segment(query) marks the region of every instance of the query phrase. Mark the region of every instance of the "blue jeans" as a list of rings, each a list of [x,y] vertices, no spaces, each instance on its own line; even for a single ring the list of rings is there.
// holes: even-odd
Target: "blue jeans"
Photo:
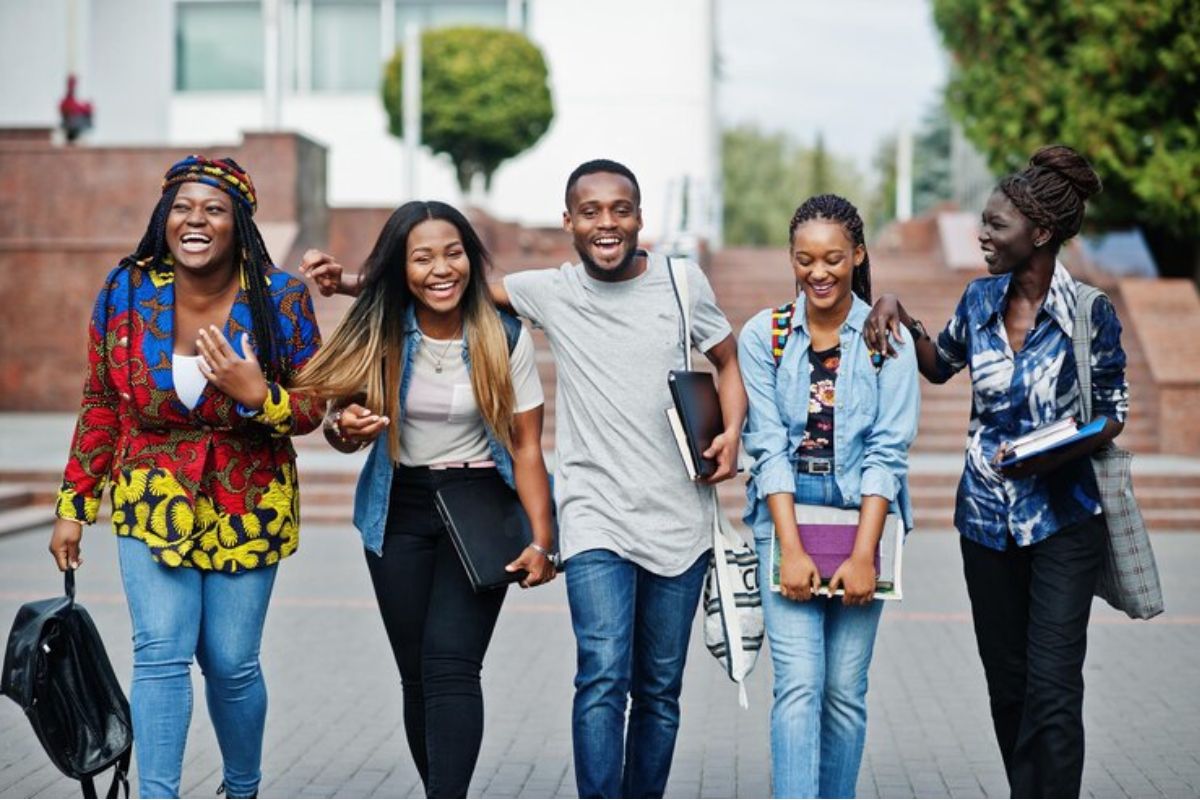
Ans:
[[[662,797],[669,773],[680,718],[679,699],[689,638],[709,558],[707,552],[680,576],[661,577],[607,550],[597,549],[577,554],[569,560],[566,576],[569,603],[577,647],[577,669],[572,721],[575,772],[579,797]],[[626,705],[631,705],[626,736]]]
[[[880,599],[866,606],[844,606],[840,598],[815,597],[807,602],[796,602],[763,588],[764,617],[774,673],[774,698],[770,721],[773,790],[776,797],[854,798],[866,733],[868,671],[883,603]],[[796,503],[846,507],[832,475],[824,476],[799,474],[796,483]],[[771,539],[756,538],[761,574],[768,574]]]
[[[118,537],[118,556],[133,627],[134,662],[131,697],[140,797],[178,797],[187,732],[192,712],[191,662],[194,655],[204,674],[207,705],[223,758],[225,786],[229,797],[251,797],[258,790],[267,695],[258,659],[265,616],[276,573],[275,565],[234,575],[188,568],[170,568],[154,562],[145,544],[129,537]]]

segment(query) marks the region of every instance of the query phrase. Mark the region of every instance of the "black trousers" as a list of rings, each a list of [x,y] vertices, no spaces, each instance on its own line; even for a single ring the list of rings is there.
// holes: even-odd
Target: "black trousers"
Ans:
[[[1084,686],[1082,670],[1086,652],[1087,630],[1095,584],[1104,557],[1105,537],[1103,518],[1098,516],[1059,531],[1033,545],[1019,549],[1010,537],[1006,551],[995,551],[961,537],[964,571],[971,603],[976,638],[987,681],[994,726],[1013,797],[1079,797],[1084,757],[1084,734],[1082,714]]]
[[[428,797],[465,797],[478,756],[483,732],[483,702],[480,684],[481,667],[505,594],[504,588],[476,595],[440,518],[434,501],[436,488],[449,482],[502,480],[494,469],[459,469],[432,471],[425,468],[397,467],[393,481],[382,557],[367,551],[366,558],[382,618],[401,678],[406,739]]]

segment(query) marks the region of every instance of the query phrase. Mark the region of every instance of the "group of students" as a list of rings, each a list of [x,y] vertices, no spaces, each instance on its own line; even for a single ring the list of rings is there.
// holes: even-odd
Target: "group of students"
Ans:
[[[190,661],[201,664],[228,797],[257,796],[267,696],[258,650],[277,563],[297,548],[300,505],[291,437],[323,426],[329,443],[345,452],[371,447],[355,493],[354,520],[401,680],[408,747],[429,797],[465,797],[484,733],[480,672],[506,590],[474,592],[435,506],[439,487],[503,482],[515,491],[532,524],[533,542],[509,567],[530,588],[564,573],[577,654],[572,724],[576,781],[580,797],[662,797],[675,747],[685,655],[710,555],[714,484],[736,476],[741,445],[751,459],[745,512],[764,573],[777,548],[780,592],[761,592],[775,680],[770,727],[773,791],[778,796],[853,797],[865,740],[867,676],[883,602],[876,598],[875,553],[889,512],[911,525],[906,453],[918,430],[918,371],[936,383],[969,366],[974,390],[967,456],[955,519],[1000,749],[1015,796],[1077,796],[1083,763],[1082,672],[1090,598],[1104,546],[1097,488],[1082,448],[1001,468],[1005,442],[1073,412],[1080,400],[1070,344],[1076,285],[1055,257],[1061,244],[1080,229],[1085,200],[1100,184],[1082,156],[1062,146],[1039,150],[1027,169],[1001,181],[984,210],[980,239],[991,276],[974,281],[936,341],[888,294],[872,305],[870,270],[862,219],[848,200],[825,194],[801,203],[788,228],[796,297],[749,320],[737,341],[702,270],[686,263],[687,291],[676,294],[667,258],[638,248],[642,219],[639,183],[629,168],[607,159],[582,163],[567,179],[563,220],[581,263],[515,273],[489,285],[487,251],[465,216],[446,203],[409,201],[389,217],[361,271],[351,274],[331,255],[309,250],[299,270],[324,294],[352,294],[353,306],[323,346],[305,283],[274,267],[252,218],[257,202],[252,181],[236,162],[191,156],[171,167],[142,242],[106,279],[90,322],[88,376],[49,548],[61,570],[80,565],[81,524],[95,521],[104,488],[111,484],[120,567],[133,624],[134,666],[131,697],[141,796],[177,797],[191,706]],[[670,404],[666,377],[694,346],[715,365],[724,429],[705,454],[718,465],[708,478],[689,480],[662,410]],[[860,509],[852,554],[827,578],[840,597],[816,593],[823,578],[797,534],[795,503]],[[1119,434],[1128,404],[1119,326],[1110,303],[1094,307],[1093,406],[1111,421],[1100,442]],[[531,339],[517,316],[545,331],[557,368],[556,465],[552,491],[542,453],[543,398]],[[691,326],[681,325],[677,296],[688,297]]]

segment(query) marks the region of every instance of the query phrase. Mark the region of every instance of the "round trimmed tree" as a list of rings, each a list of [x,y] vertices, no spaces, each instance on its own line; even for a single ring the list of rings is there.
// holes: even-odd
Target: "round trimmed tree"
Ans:
[[[489,190],[494,173],[503,162],[528,150],[547,132],[554,114],[545,61],[539,48],[519,32],[474,26],[424,30],[421,39],[422,60],[421,111],[422,144],[451,158],[460,190],[467,194],[476,175],[482,175]],[[403,50],[399,47],[385,69],[382,93],[392,135],[403,137],[402,119]]]

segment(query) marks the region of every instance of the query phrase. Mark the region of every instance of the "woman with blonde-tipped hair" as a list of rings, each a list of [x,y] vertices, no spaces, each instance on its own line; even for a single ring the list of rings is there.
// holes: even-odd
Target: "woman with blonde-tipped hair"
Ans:
[[[374,443],[358,483],[353,521],[361,533],[379,607],[402,679],[406,735],[413,758],[429,797],[465,797],[482,740],[483,714],[479,670],[506,592],[504,588],[475,593],[435,506],[436,490],[452,485],[479,487],[500,480],[515,489],[531,523],[534,541],[508,568],[526,574],[521,586],[536,586],[555,577],[550,491],[541,448],[543,398],[530,337],[516,318],[498,311],[489,298],[485,276],[489,255],[464,215],[444,203],[412,201],[396,210],[384,227],[361,273],[351,279],[331,257],[313,250],[306,255],[302,269],[327,295],[338,291],[358,296],[341,325],[298,378],[295,390],[316,392],[333,400],[324,430],[333,447],[349,452]]]

